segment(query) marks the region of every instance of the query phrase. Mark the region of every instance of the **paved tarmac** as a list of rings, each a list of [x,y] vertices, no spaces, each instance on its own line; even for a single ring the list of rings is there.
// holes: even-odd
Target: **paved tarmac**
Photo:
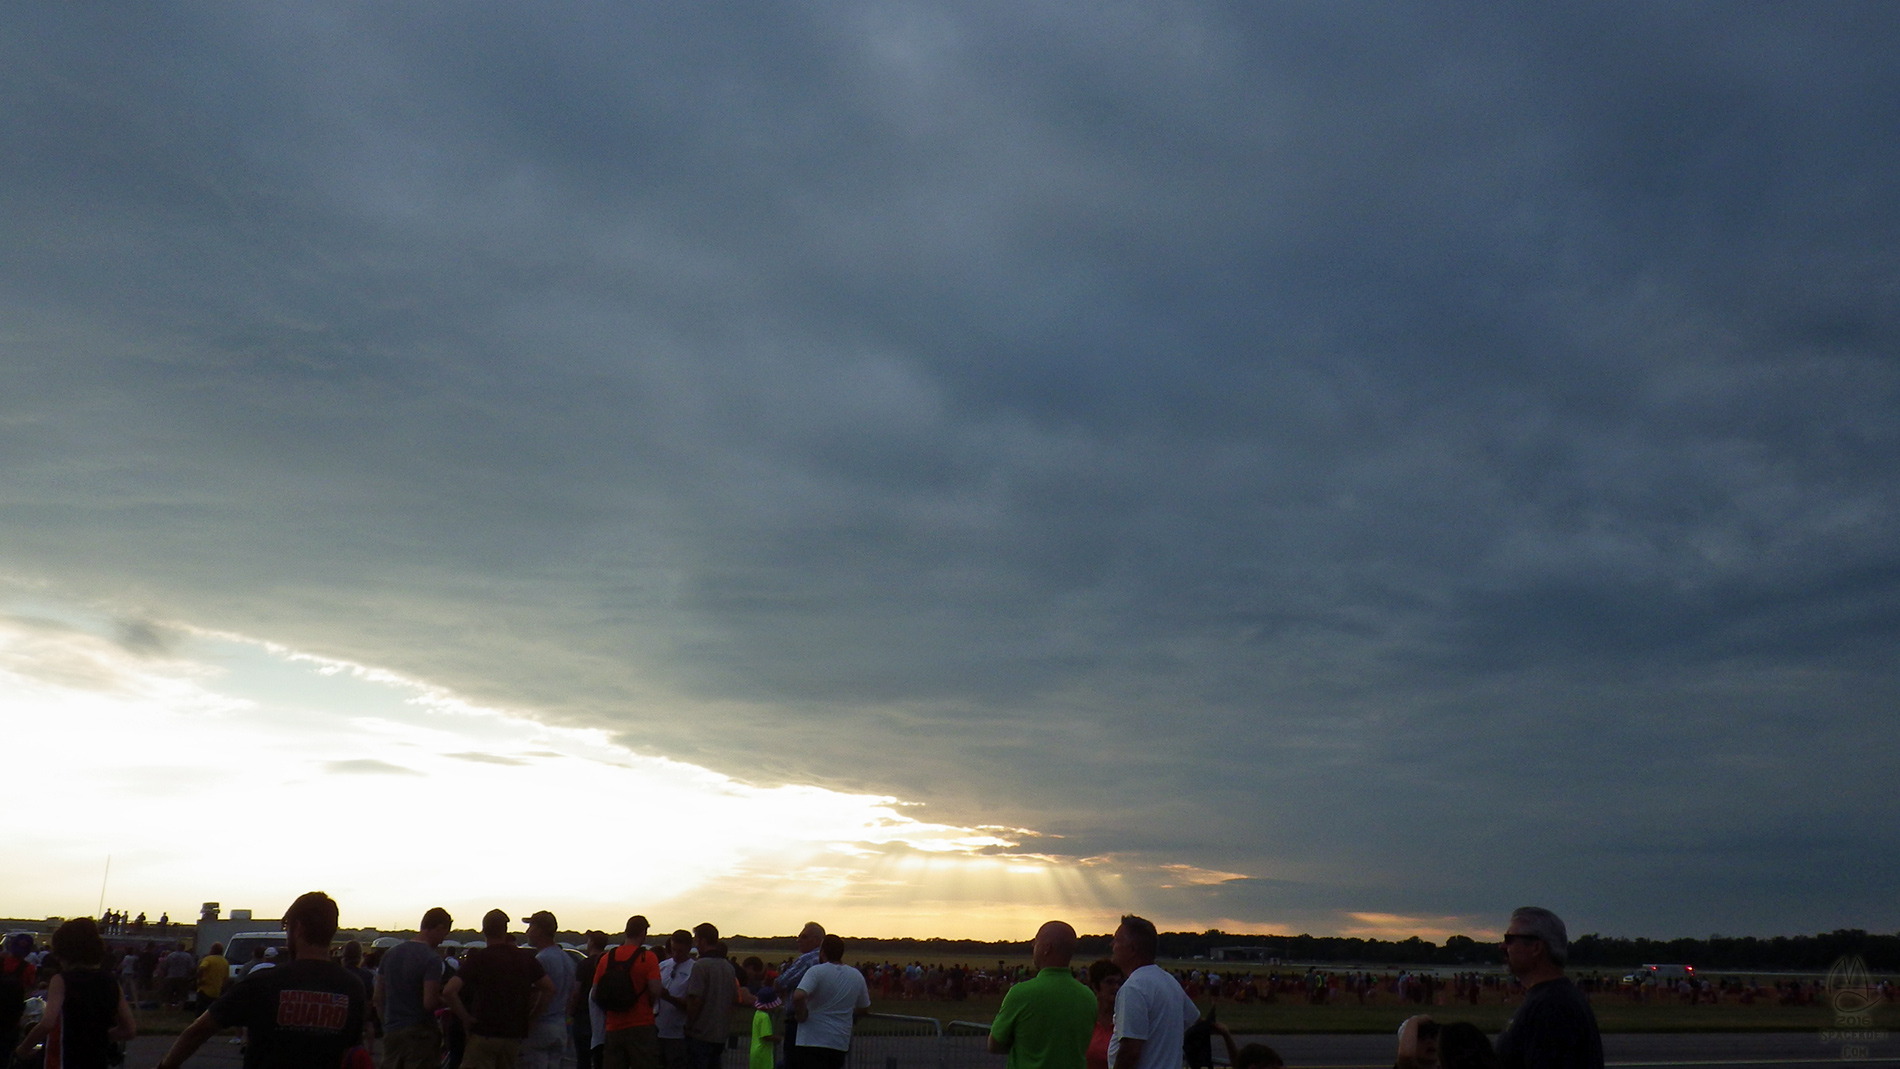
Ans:
[[[1900,1042],[1890,1036],[1880,1041],[1828,1039],[1816,1033],[1750,1033],[1746,1034],[1613,1034],[1604,1036],[1606,1062],[1611,1066],[1642,1067],[1683,1066],[1719,1066],[1735,1069],[1758,1067],[1900,1065]],[[1278,1051],[1290,1066],[1316,1068],[1324,1066],[1387,1069],[1392,1065],[1396,1042],[1395,1036],[1368,1035],[1306,1035],[1302,1036],[1246,1037],[1243,1042],[1262,1041]],[[1843,1047],[1849,1048],[1849,1057],[1843,1057]]]
[[[1800,1066],[1900,1066],[1900,1035],[1880,1033],[1859,1037],[1844,1037],[1822,1033],[1746,1033],[1742,1034],[1614,1034],[1604,1037],[1608,1065],[1630,1067],[1706,1066],[1727,1069],[1785,1069]],[[1291,1066],[1324,1069],[1387,1069],[1392,1063],[1395,1037],[1378,1035],[1239,1036],[1242,1042],[1263,1042],[1275,1048]],[[215,1037],[186,1065],[203,1069],[235,1068],[241,1065],[240,1048],[225,1037]],[[128,1051],[126,1069],[150,1069],[170,1046],[172,1036],[136,1038]]]

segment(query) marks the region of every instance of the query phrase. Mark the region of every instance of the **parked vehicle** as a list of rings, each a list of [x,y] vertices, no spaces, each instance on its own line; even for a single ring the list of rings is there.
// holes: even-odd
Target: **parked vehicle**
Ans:
[[[288,950],[287,934],[281,931],[240,932],[232,936],[226,945],[224,957],[230,963],[232,980],[239,977],[239,970],[251,963],[254,949],[276,947],[280,956]]]
[[[1671,984],[1683,979],[1693,979],[1695,974],[1694,966],[1679,964],[1643,964],[1637,972],[1624,977],[1623,983],[1648,985]]]

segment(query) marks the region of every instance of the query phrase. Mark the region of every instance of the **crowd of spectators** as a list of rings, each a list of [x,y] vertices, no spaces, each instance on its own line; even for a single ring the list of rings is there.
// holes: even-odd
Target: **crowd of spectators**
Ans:
[[[523,947],[499,909],[485,917],[481,943],[450,940],[447,912],[431,910],[418,937],[391,947],[336,940],[331,919],[319,946],[257,947],[244,962],[228,962],[217,944],[199,958],[187,943],[108,942],[108,929],[137,933],[153,927],[114,911],[103,926],[88,919],[66,922],[46,948],[25,932],[10,937],[0,956],[0,1020],[17,1020],[21,996],[51,996],[61,973],[77,969],[74,989],[99,1002],[90,1019],[100,1036],[121,1037],[131,1026],[119,1014],[134,1009],[193,1010],[211,1031],[240,1019],[237,995],[280,983],[285,965],[309,972],[315,961],[335,968],[338,988],[362,991],[356,1037],[365,1059],[395,1069],[484,1069],[494,1066],[557,1069],[563,1053],[582,1069],[717,1069],[733,1013],[754,1021],[749,1069],[838,1069],[840,1046],[818,1046],[801,1058],[797,1033],[807,1007],[807,976],[850,976],[843,1007],[844,1035],[873,995],[887,1001],[1003,1000],[1005,1009],[1050,981],[1048,963],[983,965],[876,960],[844,964],[842,943],[814,923],[801,933],[796,954],[771,962],[755,955],[735,963],[710,923],[647,948],[643,918],[633,917],[618,949],[603,932],[587,932],[585,948],[554,943],[555,920],[546,910],[527,918],[529,947]],[[1555,955],[1538,968],[1513,966],[1508,972],[1340,969],[1260,970],[1213,963],[1163,969],[1150,960],[1139,965],[1147,985],[1164,984],[1190,1007],[1291,1002],[1432,1007],[1502,1003],[1520,1007],[1515,1020],[1543,1013],[1584,1020],[1592,996],[1700,1005],[1727,1002],[1805,1006],[1823,1002],[1830,992],[1821,979],[1583,974],[1568,978]],[[1113,1020],[1127,972],[1106,958],[1086,968],[1092,1034],[1087,1069],[1155,1069],[1112,1061]],[[1422,1012],[1409,1018],[1400,1033],[1401,1066],[1466,1064],[1433,1052],[1466,1048],[1473,1025],[1436,1022]],[[1279,1064],[1267,1047],[1237,1046],[1230,1031],[1196,1008],[1184,1034],[1189,1067],[1216,1035],[1227,1044],[1230,1064],[1247,1069]],[[494,972],[505,961],[540,992],[506,1015],[494,1009]],[[622,962],[634,978],[633,1008],[609,1003],[593,992]],[[1561,921],[1507,935],[1505,947],[1561,946]],[[421,1031],[423,1056],[406,1062],[389,1031]],[[1869,993],[1890,1004],[1900,993],[1884,978]],[[388,992],[393,980],[415,987],[413,1005]],[[1551,1009],[1551,980],[1560,978],[1566,1001]],[[1060,969],[1081,985],[1065,954]],[[633,1041],[652,1027],[653,1044]],[[1495,1064],[1473,1053],[1468,1064]],[[536,1062],[534,1049],[554,1052]]]
[[[174,927],[167,913],[161,913],[159,920],[148,924],[146,913],[141,912],[135,917],[128,917],[127,911],[107,910],[96,920],[101,935],[144,935],[148,929],[162,936]]]

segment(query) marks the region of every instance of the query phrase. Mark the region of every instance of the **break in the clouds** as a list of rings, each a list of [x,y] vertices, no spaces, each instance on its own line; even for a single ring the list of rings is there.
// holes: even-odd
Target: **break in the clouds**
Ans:
[[[312,4],[6,9],[0,21],[0,565],[26,590],[119,614],[132,656],[173,657],[178,628],[235,633],[445,686],[472,701],[770,788],[789,783],[924,802],[945,825],[1033,827],[1049,856],[1233,875],[1169,890],[1171,918],[1336,930],[1416,920],[1423,930],[1541,900],[1585,930],[1662,934],[1894,926],[1893,720],[1900,605],[1900,309],[1897,15],[1888,5],[1603,5],[1564,11],[1400,6],[846,4],[652,8]],[[415,776],[348,775],[353,790],[406,789]]]
[[[1098,858],[1055,858],[1018,848],[1036,832],[933,824],[902,800],[795,785],[761,788],[700,767],[626,750],[597,730],[549,727],[377,669],[301,654],[234,636],[187,632],[162,659],[105,639],[84,615],[56,614],[0,613],[0,713],[16,752],[15,783],[27,797],[62,799],[56,817],[15,806],[3,821],[14,853],[33,873],[0,892],[0,909],[29,917],[90,912],[93,894],[187,917],[208,894],[235,908],[281,909],[289,887],[321,886],[335,891],[356,924],[401,928],[429,901],[468,919],[505,900],[522,909],[555,908],[571,928],[618,927],[634,908],[660,916],[663,930],[715,915],[732,930],[778,933],[820,913],[848,929],[928,936],[947,924],[1001,938],[1051,912],[1111,925],[1117,899],[1167,900],[1176,868]],[[520,756],[454,749],[472,743]]]

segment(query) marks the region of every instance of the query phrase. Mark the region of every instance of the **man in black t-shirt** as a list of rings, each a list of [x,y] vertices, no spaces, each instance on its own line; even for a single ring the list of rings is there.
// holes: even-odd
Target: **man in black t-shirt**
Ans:
[[[156,949],[148,946],[139,953],[135,960],[135,1002],[140,1004],[156,996],[156,975],[160,958]]]
[[[456,975],[445,983],[442,993],[446,1003],[467,1028],[470,1035],[463,1061],[464,1069],[512,1069],[531,1023],[554,995],[554,984],[532,952],[513,944],[508,934],[509,914],[496,908],[484,916],[482,930],[486,946],[467,955]]]
[[[1494,1042],[1503,1069],[1604,1069],[1604,1057],[1597,1023],[1586,996],[1563,974],[1568,950],[1566,927],[1550,910],[1526,906],[1513,912],[1503,943],[1510,972],[1524,984],[1527,993],[1518,1010]]]
[[[367,995],[356,975],[329,960],[329,946],[337,927],[338,905],[321,891],[301,895],[283,915],[291,958],[232,987],[182,1033],[158,1064],[158,1069],[177,1069],[209,1038],[221,1028],[239,1026],[248,1029],[244,1069],[338,1069],[347,1051],[361,1043]]]

